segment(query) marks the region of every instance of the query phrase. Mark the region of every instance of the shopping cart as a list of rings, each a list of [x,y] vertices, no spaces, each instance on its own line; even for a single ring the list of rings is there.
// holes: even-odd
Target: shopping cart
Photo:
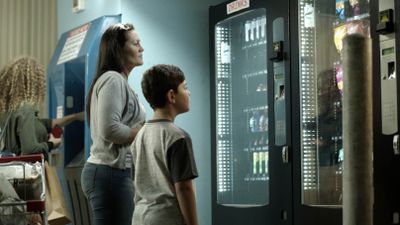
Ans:
[[[39,225],[48,225],[45,207],[45,195],[46,191],[44,158],[42,154],[35,155],[29,155],[10,157],[4,157],[0,158],[0,182],[4,190],[9,186],[11,190],[7,196],[3,193],[0,204],[0,225]]]

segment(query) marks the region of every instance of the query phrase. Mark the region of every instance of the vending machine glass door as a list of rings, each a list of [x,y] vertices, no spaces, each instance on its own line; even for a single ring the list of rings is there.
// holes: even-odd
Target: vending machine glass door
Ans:
[[[342,141],[342,108],[343,88],[342,48],[342,39],[349,34],[359,33],[370,37],[369,6],[369,0],[331,0],[327,1],[299,0],[299,53],[300,117],[301,134],[302,185],[302,203],[306,205],[338,207],[342,206],[342,187],[343,159],[344,151]]]
[[[215,88],[215,106],[216,122],[215,126],[216,132],[216,161],[217,204],[230,206],[247,207],[261,206],[269,204],[269,156],[268,109],[267,92],[268,88],[267,81],[267,43],[266,32],[267,18],[265,9],[251,10],[217,23],[215,27]]]

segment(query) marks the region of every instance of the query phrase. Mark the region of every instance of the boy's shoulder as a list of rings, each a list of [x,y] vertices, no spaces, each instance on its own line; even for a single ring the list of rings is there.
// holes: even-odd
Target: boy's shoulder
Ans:
[[[159,133],[161,132],[166,135],[170,138],[175,140],[183,138],[190,138],[190,135],[183,129],[172,122],[167,120],[150,120],[145,123],[145,129],[143,129],[143,132],[148,133]]]

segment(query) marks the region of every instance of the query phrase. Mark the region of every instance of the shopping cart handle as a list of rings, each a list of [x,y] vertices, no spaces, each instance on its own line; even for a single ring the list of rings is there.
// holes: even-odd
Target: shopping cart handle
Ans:
[[[27,204],[27,211],[30,212],[43,212],[45,209],[45,201],[43,200],[28,200],[26,204]]]
[[[0,163],[10,162],[15,161],[34,162],[38,161],[42,161],[44,158],[43,154],[33,154],[31,155],[23,155],[11,157],[4,157],[0,158]]]

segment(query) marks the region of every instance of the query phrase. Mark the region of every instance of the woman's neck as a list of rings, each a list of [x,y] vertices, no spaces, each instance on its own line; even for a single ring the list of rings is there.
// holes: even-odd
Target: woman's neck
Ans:
[[[127,80],[130,74],[133,69],[134,68],[123,68],[123,71],[121,72],[126,78]]]
[[[128,79],[129,73],[127,73],[124,71],[121,72],[121,73],[125,79]]]

